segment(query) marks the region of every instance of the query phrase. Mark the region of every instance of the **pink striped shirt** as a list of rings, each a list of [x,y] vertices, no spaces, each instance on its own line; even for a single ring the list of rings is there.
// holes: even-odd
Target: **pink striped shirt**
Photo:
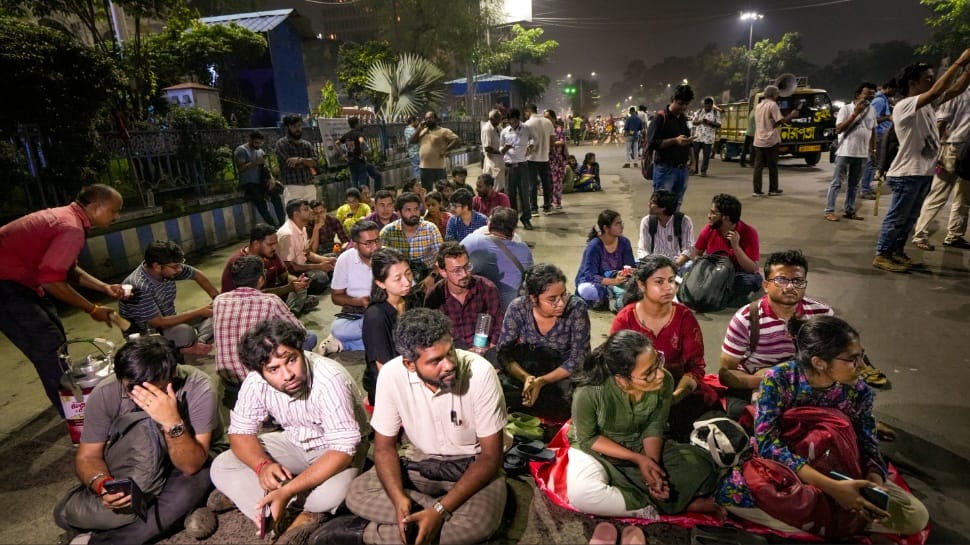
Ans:
[[[787,331],[787,321],[778,318],[770,307],[767,294],[760,301],[758,345],[743,366],[739,365],[738,370],[752,373],[760,369],[791,360],[794,356],[794,344]],[[750,336],[749,318],[750,308],[748,304],[739,309],[731,319],[722,344],[722,352],[729,356],[743,359],[748,349]],[[818,315],[833,315],[833,310],[826,304],[804,297],[796,306],[795,316],[806,317]]]
[[[230,413],[231,418],[228,435],[256,435],[262,422],[270,415],[282,426],[284,436],[290,441],[308,451],[320,449],[338,451],[353,456],[362,437],[369,435],[370,427],[360,391],[350,374],[341,364],[312,352],[302,351],[307,367],[307,392],[303,397],[295,398],[272,387],[259,373],[251,372],[241,386],[236,405]]]
[[[247,287],[241,287],[217,296],[213,301],[213,332],[216,351],[215,361],[217,372],[222,379],[234,384],[241,384],[249,372],[238,358],[237,345],[242,336],[253,326],[262,320],[277,319],[292,323],[305,329],[303,325],[292,313],[280,297]]]

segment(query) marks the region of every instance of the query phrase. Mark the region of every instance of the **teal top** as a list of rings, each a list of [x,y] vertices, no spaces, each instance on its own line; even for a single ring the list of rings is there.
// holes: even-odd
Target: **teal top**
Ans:
[[[751,107],[748,119],[748,126],[746,136],[754,137],[756,131],[755,114],[755,109]]]

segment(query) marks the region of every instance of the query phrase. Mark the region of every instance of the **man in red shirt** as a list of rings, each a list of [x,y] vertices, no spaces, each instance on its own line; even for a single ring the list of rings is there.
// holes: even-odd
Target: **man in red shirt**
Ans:
[[[723,193],[714,196],[708,216],[708,224],[704,226],[697,238],[690,257],[691,262],[704,255],[722,253],[728,256],[734,266],[736,274],[733,287],[733,297],[744,305],[753,293],[761,290],[762,282],[758,264],[760,254],[758,233],[755,229],[741,221],[741,203],[736,197]]]
[[[260,223],[255,225],[251,231],[249,244],[232,254],[225,265],[221,281],[221,293],[226,293],[234,290],[238,287],[233,280],[231,272],[233,264],[240,258],[247,255],[255,255],[263,258],[264,274],[263,292],[276,295],[284,299],[291,312],[298,316],[316,307],[319,302],[318,298],[307,294],[309,279],[302,275],[300,277],[290,276],[285,265],[277,253],[278,242],[276,229],[269,225]]]
[[[72,283],[117,299],[125,297],[121,285],[104,283],[83,270],[77,265],[77,258],[84,246],[87,233],[93,227],[106,228],[120,216],[123,200],[117,191],[107,185],[95,184],[81,189],[75,201],[66,206],[39,211],[20,218],[0,228],[0,303],[0,330],[28,357],[35,367],[50,401],[63,417],[58,391],[62,373],[57,351],[66,341],[64,326],[58,316],[53,298],[88,313],[92,319],[110,324],[113,310],[92,302],[75,290]]]
[[[507,208],[511,208],[509,197],[504,193],[494,188],[495,181],[492,175],[488,173],[483,173],[478,178],[476,182],[476,191],[477,195],[473,198],[472,206],[473,210],[481,213],[488,217],[493,209],[498,206],[502,206]]]

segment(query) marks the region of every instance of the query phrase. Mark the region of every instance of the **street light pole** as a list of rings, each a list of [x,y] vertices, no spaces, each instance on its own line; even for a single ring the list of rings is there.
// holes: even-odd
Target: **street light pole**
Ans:
[[[746,95],[745,96],[747,100],[750,96],[750,77],[751,57],[753,46],[753,25],[755,21],[762,19],[765,15],[755,12],[745,12],[740,14],[740,19],[743,21],[749,21],[749,40],[747,58],[745,90]]]

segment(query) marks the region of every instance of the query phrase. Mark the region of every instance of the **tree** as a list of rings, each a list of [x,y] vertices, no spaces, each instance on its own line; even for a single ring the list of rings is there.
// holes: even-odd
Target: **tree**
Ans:
[[[901,41],[893,41],[868,45],[867,49],[840,51],[832,62],[818,71],[818,79],[825,83],[826,88],[833,97],[852,97],[859,83],[866,81],[880,85],[894,76],[898,68],[912,62],[916,48],[911,44]]]
[[[41,144],[46,165],[37,172],[48,199],[58,202],[66,202],[82,184],[95,181],[94,173],[104,165],[105,157],[100,151],[95,129],[98,124],[108,122],[107,114],[124,79],[110,57],[95,49],[81,45],[68,35],[12,18],[0,18],[0,72],[16,76],[16,82],[7,86],[5,100],[0,108],[0,132],[5,140],[16,134],[22,124],[37,125],[43,138]]]
[[[493,46],[491,51],[481,57],[480,66],[485,70],[491,72],[506,72],[519,78],[522,86],[525,101],[537,101],[544,93],[550,82],[549,77],[533,75],[525,69],[526,64],[532,64],[539,65],[544,64],[559,46],[558,42],[554,40],[539,41],[545,31],[541,28],[527,29],[516,23],[511,29],[511,37],[503,39]],[[513,67],[517,65],[518,70],[513,73]]]
[[[385,96],[381,112],[382,117],[389,120],[401,119],[411,115],[415,116],[441,102],[445,94],[439,83],[445,74],[436,66],[426,59],[415,54],[404,53],[400,56],[395,64],[380,61],[369,67],[368,88]]]
[[[391,63],[397,58],[397,54],[388,42],[372,40],[361,44],[349,42],[340,45],[338,52],[338,59],[337,76],[343,87],[344,93],[350,101],[375,106],[379,105],[380,97],[367,88],[369,68],[378,62]]]
[[[340,116],[343,111],[332,82],[329,81],[320,89],[321,99],[317,109],[317,116],[324,118],[334,118]]]
[[[926,18],[926,24],[933,29],[933,36],[931,41],[919,47],[918,52],[922,54],[932,54],[958,56],[967,46],[967,36],[970,36],[970,3],[966,0],[921,0],[921,4],[931,9],[935,15]]]

